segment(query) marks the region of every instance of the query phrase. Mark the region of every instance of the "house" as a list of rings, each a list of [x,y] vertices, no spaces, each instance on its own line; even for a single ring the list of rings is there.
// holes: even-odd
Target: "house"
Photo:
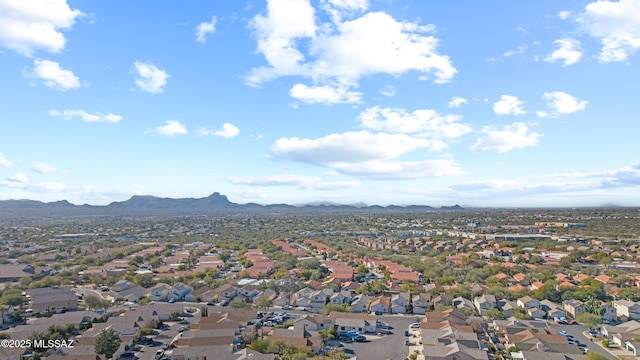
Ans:
[[[167,284],[163,283],[159,283],[150,289],[149,298],[150,300],[155,301],[166,301],[170,291],[170,286]]]
[[[612,306],[605,303],[603,303],[602,308],[603,310],[602,319],[606,322],[616,321],[618,317],[617,316],[617,310]]]
[[[176,283],[172,287],[168,296],[170,300],[172,299],[176,301],[182,301],[195,302],[195,297],[191,294],[194,289],[190,286],[183,283]]]
[[[371,313],[380,314],[385,314],[390,312],[391,303],[389,298],[385,296],[379,296],[372,299],[371,300],[369,304],[369,310]]]
[[[334,293],[330,298],[330,303],[333,304],[339,305],[343,304],[348,303],[351,301],[351,293],[348,291],[342,290],[342,291]]]
[[[310,307],[311,305],[311,295],[316,291],[309,287],[306,287],[301,289],[293,294],[293,299],[295,300],[292,302],[298,306],[305,307]]]
[[[238,288],[231,284],[226,284],[221,286],[216,289],[218,291],[219,297],[222,297],[228,300],[230,300],[236,297],[238,292]]]
[[[522,308],[526,309],[535,308],[540,309],[541,305],[539,301],[529,296],[525,296],[520,298],[517,300],[517,305]]]
[[[30,309],[33,311],[33,314],[44,313],[59,313],[78,310],[78,298],[76,294],[68,288],[56,287],[47,287],[43,288],[31,289],[26,290],[26,296],[30,299],[29,304]]]
[[[533,319],[542,319],[546,316],[546,312],[545,311],[535,307],[531,307],[526,309],[527,314]]]
[[[407,310],[410,305],[410,296],[411,296],[409,292],[404,292],[406,293],[401,293],[392,295],[390,309],[391,313],[396,314],[406,314]]]
[[[413,313],[416,314],[424,315],[427,310],[430,309],[431,304],[430,303],[431,299],[431,295],[428,293],[421,293],[413,296],[412,301],[413,309]]]
[[[304,315],[294,321],[294,328],[301,327],[306,330],[314,331],[325,330],[334,327],[334,319],[330,317],[326,316],[312,316]]]
[[[327,294],[324,290],[318,290],[312,293],[311,296],[311,307],[314,308],[318,309],[323,307],[327,302],[327,298],[328,298]]]
[[[442,294],[435,296],[432,300],[432,305],[434,309],[440,307],[444,307],[451,306],[452,304],[452,297],[450,294],[442,293]]]
[[[37,271],[34,267],[30,265],[20,264],[4,264],[0,266],[0,283],[9,282],[15,282],[19,281],[22,277],[31,277],[35,275]]]
[[[565,311],[563,310],[561,306],[549,300],[544,300],[540,301],[540,309],[546,312],[546,317],[550,319],[552,319],[556,317],[560,317],[565,315]]]
[[[474,298],[474,304],[479,313],[481,314],[488,310],[492,309],[497,307],[497,302],[495,296],[490,294],[486,294],[486,295],[479,296]]]
[[[574,320],[578,316],[585,312],[584,305],[584,303],[578,300],[572,300],[574,299],[570,300],[567,300],[563,301],[563,308],[568,316],[571,316]]]
[[[376,333],[376,325],[377,317],[366,314],[359,314],[336,312],[332,312],[328,315],[334,322],[336,329],[339,333],[350,331],[354,331],[368,333]]]
[[[517,308],[517,304],[515,301],[505,300],[507,299],[503,299],[498,301],[497,302],[497,309],[508,318],[509,317],[513,316],[515,313],[515,309]]]
[[[618,317],[623,317],[629,320],[640,320],[640,304],[627,300],[616,300],[612,302],[612,305],[615,310]]]
[[[369,296],[364,294],[360,294],[355,297],[354,298],[351,303],[352,312],[357,313],[367,312],[369,308]]]
[[[452,299],[452,304],[454,308],[459,309],[467,309],[471,311],[473,313],[475,310],[474,305],[472,301],[461,296],[456,298]]]
[[[256,285],[248,284],[250,285],[246,285],[238,290],[238,294],[244,296],[246,302],[252,302],[254,297],[259,293],[258,287]]]
[[[256,305],[258,304],[260,300],[265,298],[272,303],[277,297],[277,292],[272,289],[268,288],[254,296],[252,300],[252,304]]]

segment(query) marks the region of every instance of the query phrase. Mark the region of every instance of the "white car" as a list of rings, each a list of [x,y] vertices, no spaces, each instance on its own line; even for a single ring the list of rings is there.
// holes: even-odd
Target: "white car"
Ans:
[[[410,326],[411,329],[416,329],[420,328],[420,323],[412,323]]]

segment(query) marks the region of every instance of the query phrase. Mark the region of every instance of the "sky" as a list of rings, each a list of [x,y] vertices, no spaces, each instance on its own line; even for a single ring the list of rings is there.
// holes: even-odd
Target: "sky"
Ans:
[[[0,0],[0,199],[26,199],[102,205],[140,195],[200,198],[219,191],[235,203],[292,204],[327,202],[344,204],[453,205],[492,207],[568,207],[605,205],[640,206],[640,0],[598,1],[563,0],[521,1],[301,0],[171,1]]]

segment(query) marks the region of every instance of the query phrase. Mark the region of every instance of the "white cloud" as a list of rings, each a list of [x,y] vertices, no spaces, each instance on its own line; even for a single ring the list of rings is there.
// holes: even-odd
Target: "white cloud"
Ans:
[[[505,126],[500,130],[493,127],[487,126],[483,128],[484,137],[478,139],[476,143],[471,146],[470,150],[475,151],[495,151],[499,153],[505,153],[514,150],[528,147],[537,146],[539,139],[542,135],[534,132],[530,132],[525,123],[514,123],[513,124]]]
[[[342,163],[335,164],[333,167],[339,172],[346,175],[385,180],[392,180],[409,179],[426,178],[448,176],[458,176],[467,173],[451,160],[443,159],[434,159],[436,160],[412,161],[394,161],[374,160],[352,164]]]
[[[339,12],[330,23],[316,24],[315,10],[308,0],[269,0],[266,15],[259,14],[250,22],[258,42],[258,51],[264,55],[268,65],[253,69],[246,78],[248,85],[255,86],[282,76],[301,76],[312,80],[314,86],[330,85],[352,87],[358,85],[358,80],[363,76],[381,73],[397,76],[412,70],[432,75],[436,84],[450,81],[457,71],[448,57],[437,52],[438,39],[431,35],[435,26],[396,20],[384,12],[370,12],[351,20],[342,22],[341,18],[345,11],[352,13],[365,10],[369,2],[357,1],[324,1],[321,5],[325,10],[329,7]],[[300,41],[306,46],[298,46]]]
[[[549,117],[549,115],[546,111],[540,110],[536,112],[536,115],[540,118],[545,118]]]
[[[196,31],[196,41],[200,42],[201,43],[205,43],[206,41],[206,36],[215,32],[215,27],[217,19],[216,16],[213,16],[210,22],[204,22],[199,24]]]
[[[43,174],[54,173],[59,172],[59,170],[53,165],[41,162],[36,162],[32,164],[31,169],[32,170],[38,173],[45,173]]]
[[[170,76],[164,70],[160,69],[154,65],[149,63],[135,62],[136,73],[137,75],[135,82],[142,90],[151,93],[163,93],[167,81]]]
[[[332,166],[342,163],[354,163],[375,160],[389,160],[420,148],[436,151],[446,148],[446,144],[438,140],[430,140],[412,137],[405,134],[391,134],[381,133],[373,134],[367,131],[347,132],[339,134],[331,134],[324,137],[315,139],[287,138],[280,138],[272,145],[271,150],[276,157],[283,159],[324,166]]]
[[[454,95],[448,104],[448,107],[451,108],[459,108],[461,105],[466,104],[469,102],[464,98],[455,96]]]
[[[37,79],[42,80],[46,86],[63,91],[80,87],[79,78],[70,70],[62,69],[57,62],[46,60],[34,60],[34,68],[25,76]]]
[[[383,96],[392,97],[396,95],[396,89],[394,86],[388,85],[390,86],[387,86],[382,90],[380,92]]]
[[[71,9],[65,0],[2,0],[0,4],[0,44],[25,56],[31,56],[38,48],[50,52],[60,52],[65,46],[66,40],[61,30],[67,30],[71,28],[77,18],[83,15],[81,11],[76,9]]]
[[[560,47],[544,58],[544,61],[549,62],[563,61],[563,66],[573,65],[579,61],[583,54],[580,41],[569,38],[566,39],[559,39],[553,42]]]
[[[589,101],[581,100],[566,93],[559,91],[554,92],[546,93],[545,92],[544,97],[548,102],[548,106],[552,108],[559,114],[570,114],[584,109]]]
[[[155,132],[161,135],[170,136],[180,135],[187,134],[188,132],[185,126],[180,123],[179,121],[175,120],[167,120],[164,125],[156,127]]]
[[[501,115],[521,115],[526,114],[523,108],[523,104],[517,97],[508,95],[502,95],[500,100],[494,103],[493,109],[496,114]]]
[[[334,23],[340,23],[344,17],[350,17],[357,13],[362,12],[367,10],[369,6],[369,0],[321,0],[322,8],[331,16]]]
[[[9,168],[13,166],[13,163],[7,159],[3,153],[0,153],[0,167]]]
[[[227,138],[232,138],[240,134],[240,129],[235,126],[229,123],[224,123],[221,130],[216,130],[216,131],[203,128],[198,130],[198,135],[203,136],[209,136],[209,135],[222,137]]]
[[[619,1],[596,1],[587,5],[584,12],[577,16],[577,20],[589,35],[600,40],[602,47],[598,58],[602,62],[609,62],[624,61],[640,47],[640,5],[640,1],[636,0],[621,0]]]
[[[527,46],[523,44],[518,46],[517,50],[511,50],[507,51],[502,55],[505,57],[509,57],[523,53],[527,48]]]
[[[436,111],[428,109],[419,110],[409,113],[403,109],[373,107],[366,109],[360,113],[359,119],[363,128],[394,133],[415,134],[436,138],[456,138],[472,131],[472,129],[469,125],[458,123],[461,117],[457,115],[439,115]]]
[[[55,109],[49,110],[49,115],[52,116],[59,117],[65,120],[70,120],[75,117],[79,117],[83,122],[98,122],[117,123],[122,120],[122,116],[111,113],[106,114],[99,112],[93,113],[89,113],[84,110],[79,109],[73,110],[67,110],[59,111]]]
[[[327,105],[342,103],[356,103],[360,102],[362,93],[356,92],[348,91],[348,87],[344,86],[335,88],[329,85],[319,86],[310,86],[298,83],[291,88],[289,92],[290,96],[303,102],[309,104],[315,104],[319,103]]]
[[[230,182],[237,185],[260,186],[295,186],[303,189],[324,190],[334,190],[357,187],[361,185],[361,183],[356,181],[346,181],[328,182],[318,177],[290,175],[273,175],[271,176],[246,178],[232,177],[227,180]]]
[[[26,183],[29,181],[27,176],[25,174],[21,173],[17,173],[13,175],[12,175],[7,178],[8,181],[18,183]]]
[[[558,13],[558,17],[563,20],[564,20],[570,17],[571,15],[572,14],[568,11],[561,11]]]
[[[257,186],[297,186],[306,183],[316,181],[320,178],[314,177],[305,176],[289,175],[273,175],[271,176],[259,177],[243,178],[235,177],[231,177],[227,180],[234,184],[242,185]]]

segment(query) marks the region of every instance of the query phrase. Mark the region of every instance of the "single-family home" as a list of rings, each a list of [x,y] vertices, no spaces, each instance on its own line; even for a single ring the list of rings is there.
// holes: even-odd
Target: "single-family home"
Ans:
[[[527,309],[534,308],[538,308],[538,310],[541,306],[540,302],[530,296],[526,296],[519,298],[517,301],[517,305],[522,308]]]
[[[483,294],[485,295],[475,297],[474,300],[474,304],[479,313],[481,314],[488,310],[492,309],[497,307],[497,301],[494,295],[488,294]]]
[[[574,319],[585,312],[585,308],[584,303],[578,300],[577,300],[571,299],[573,300],[567,300],[563,301],[563,308],[568,316],[570,316]]]
[[[355,296],[351,303],[352,312],[357,313],[367,312],[367,311],[369,307],[369,296],[365,294],[362,294]]]
[[[616,311],[617,316],[626,318],[628,320],[640,320],[640,304],[632,301],[626,300],[616,300],[612,302],[612,305]]]
[[[424,315],[430,308],[431,295],[428,293],[422,293],[413,295],[412,301],[412,305],[413,313],[416,314]]]

